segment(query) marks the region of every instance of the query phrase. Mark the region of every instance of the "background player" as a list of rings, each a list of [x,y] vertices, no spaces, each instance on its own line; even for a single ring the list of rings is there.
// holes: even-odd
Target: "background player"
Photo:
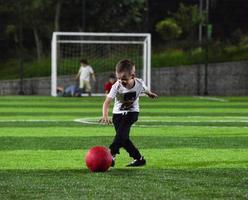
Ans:
[[[79,77],[79,86],[80,90],[82,90],[86,92],[91,96],[91,87],[92,89],[90,82],[90,77],[92,77],[93,81],[96,81],[95,75],[93,70],[91,66],[88,63],[86,59],[81,59],[80,62],[80,68],[78,73],[76,77],[77,80]]]

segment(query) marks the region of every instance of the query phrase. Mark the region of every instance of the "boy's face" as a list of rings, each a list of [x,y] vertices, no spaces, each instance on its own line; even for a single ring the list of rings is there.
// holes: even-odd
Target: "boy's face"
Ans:
[[[86,67],[86,64],[82,62],[79,64],[84,67],[85,65]]]
[[[109,82],[113,84],[115,82],[115,78],[109,78]]]
[[[134,73],[125,72],[125,71],[123,72],[116,72],[116,76],[118,80],[120,80],[123,86],[125,87],[131,84],[132,84],[133,80],[135,76]]]

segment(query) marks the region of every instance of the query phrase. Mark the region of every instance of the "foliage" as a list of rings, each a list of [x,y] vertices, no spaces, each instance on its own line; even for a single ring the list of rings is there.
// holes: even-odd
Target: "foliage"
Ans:
[[[56,0],[38,0],[34,1],[30,0],[21,0],[14,3],[11,1],[5,1],[1,4],[0,9],[0,15],[4,15],[6,19],[3,24],[3,35],[7,38],[9,42],[12,42],[10,46],[11,47],[16,50],[14,57],[21,57],[25,59],[25,51],[32,52],[35,46],[38,48],[35,42],[34,30],[36,33],[36,40],[39,40],[40,44],[46,44],[46,40],[50,40],[51,34],[53,30],[53,20],[51,20],[53,11],[53,3]],[[48,45],[43,45],[47,48],[44,50],[48,51]],[[5,53],[9,53],[9,49]]]
[[[146,13],[145,0],[121,0],[117,1],[111,0],[106,0],[103,5],[102,1],[93,1],[93,3],[89,3],[87,7],[88,7],[87,12],[88,16],[87,25],[87,31],[97,31],[101,26],[101,32],[128,32],[128,30],[135,30],[139,32],[143,30],[143,19]],[[101,25],[104,24],[104,26]]]
[[[239,44],[240,44],[241,48],[243,46],[248,47],[248,35],[246,35],[242,36],[242,37]]]
[[[189,65],[201,63],[204,63],[204,53],[202,50],[200,51],[184,52],[183,50],[179,49],[169,49],[160,53],[153,54],[152,59],[152,67],[157,68],[159,68],[163,66],[165,67],[170,66],[170,67],[174,66]]]
[[[182,29],[183,33],[183,36],[187,38],[191,38],[194,37],[194,32],[195,34],[196,29],[201,22],[203,22],[203,17],[201,16],[198,8],[197,5],[190,6],[186,6],[182,3],[181,3],[178,10],[173,16],[177,23]]]
[[[242,33],[241,29],[238,29],[234,30],[231,36],[231,42],[232,44],[236,44],[241,42],[241,38],[243,37],[243,33]]]
[[[235,46],[237,46],[237,43],[240,47],[245,46],[247,47],[248,45],[248,34],[241,31],[243,30],[239,29],[236,29],[232,34],[230,39],[230,43]]]
[[[169,49],[165,50],[155,53],[153,53],[152,58],[152,67],[158,67],[156,68],[171,66],[175,66],[188,65],[205,63],[206,56],[205,55],[205,50],[201,48],[196,48],[186,51],[185,51],[181,49]],[[213,43],[209,47],[208,63],[212,63],[225,62],[234,61],[247,60],[248,58],[248,46],[236,46],[230,45],[226,46]]]
[[[172,14],[171,13],[171,17],[168,17],[163,20],[158,22],[156,26],[156,30],[166,41],[171,43],[173,39],[178,39],[182,42],[180,47],[184,48],[185,50],[192,49],[195,47],[191,45],[196,42],[196,38],[197,28],[201,22],[202,24],[204,20],[204,15],[200,15],[200,13],[197,6],[196,5],[192,5],[186,6],[182,3],[181,3],[176,13]]]
[[[59,20],[61,31],[82,31],[83,21],[85,21],[85,30],[89,32],[143,32],[148,30],[153,33],[153,24],[158,22],[156,20],[162,18],[165,12],[156,13],[158,16],[153,15],[158,7],[162,2],[167,5],[172,4],[166,1],[128,0],[108,0],[104,1],[98,0],[93,1],[83,0],[66,1],[62,0],[0,0],[0,38],[1,42],[0,49],[1,52],[0,57],[1,62],[0,67],[1,79],[18,77],[19,71],[18,67],[19,59],[23,59],[26,72],[25,77],[42,76],[48,76],[50,71],[50,63],[49,59],[51,35],[55,28],[54,25],[56,6],[58,2],[62,3],[60,20]],[[153,63],[157,63],[155,67],[163,67],[160,62],[170,66],[181,64],[189,64],[197,62],[204,62],[202,52],[198,56],[192,53],[196,47],[190,42],[196,40],[197,27],[200,23],[204,23],[204,15],[201,17],[196,5],[190,6],[185,4],[180,4],[178,11],[174,14],[170,14],[169,19],[164,19],[169,23],[165,25],[166,42],[162,43],[157,37],[152,37],[152,44],[159,43],[163,45],[166,50],[164,53],[157,53],[153,55]],[[221,23],[215,21],[214,28],[214,43],[210,52],[210,62],[217,62],[235,60],[244,60],[248,58],[247,53],[248,40],[247,37],[247,28],[242,26],[243,18],[240,20],[242,16],[237,14],[240,10],[244,10],[240,0],[236,2],[228,5],[221,1],[211,2],[212,17],[217,21],[219,15],[222,16]],[[35,62],[36,48],[34,33],[35,28],[37,35],[43,49],[43,57],[39,62]],[[217,37],[223,38],[224,36],[230,39],[229,47],[221,42],[217,41]],[[175,51],[188,50],[173,54],[168,49],[172,43]],[[172,39],[178,38],[170,43],[167,38]],[[163,9],[167,11],[172,8],[169,6]],[[87,3],[83,11],[83,2]],[[158,29],[163,27],[162,21]],[[218,31],[215,31],[215,26],[218,26]],[[232,38],[228,37],[232,32]],[[230,14],[232,18],[226,17]],[[218,35],[221,31],[223,35]],[[236,9],[232,9],[233,5]],[[175,3],[173,6],[179,4]],[[149,16],[149,22],[147,22]]]
[[[156,24],[156,31],[166,40],[170,40],[178,38],[181,34],[182,33],[182,29],[178,26],[175,20],[171,18],[168,18],[161,21]]]
[[[0,55],[0,57],[10,58],[17,57],[23,57],[28,56],[22,52],[27,50],[30,53],[37,52],[37,56],[39,53],[43,56],[50,52],[50,44],[52,33],[57,27],[61,27],[60,31],[82,31],[83,22],[86,22],[85,26],[88,32],[99,32],[99,27],[101,27],[101,32],[127,32],[132,29],[136,32],[140,32],[144,30],[144,24],[143,20],[147,12],[145,4],[145,0],[123,0],[117,1],[113,0],[99,1],[74,0],[76,1],[52,0],[20,0],[18,1],[10,0],[8,1],[1,1],[0,8],[0,18],[4,19],[1,24],[0,36],[5,44],[0,46],[0,50],[5,51],[5,55]],[[57,4],[61,3],[61,14],[58,14],[57,9]],[[84,9],[82,3],[86,2],[85,11]],[[4,45],[11,48],[4,49]],[[82,19],[83,15],[86,19]]]

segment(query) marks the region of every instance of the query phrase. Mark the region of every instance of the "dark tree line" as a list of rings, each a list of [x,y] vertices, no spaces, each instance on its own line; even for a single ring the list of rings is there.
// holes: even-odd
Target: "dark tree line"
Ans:
[[[71,1],[63,0],[0,0],[0,52],[1,50],[0,59],[2,60],[19,56],[26,57],[35,57],[39,59],[50,54],[50,44],[52,32],[57,31],[66,31],[109,32],[151,32],[153,35],[153,39],[158,41],[162,38],[156,33],[155,24],[167,17],[170,17],[172,13],[176,12],[181,2],[187,5],[199,4],[199,0],[119,0],[75,0]],[[210,0],[210,21],[213,25],[213,36],[217,38],[230,38],[234,32],[238,30],[242,33],[248,32],[247,13],[248,8],[246,0]]]
[[[57,31],[69,31],[112,32],[128,32],[132,30],[136,32],[144,32],[144,27],[143,20],[146,14],[145,0],[121,0],[117,1],[113,0],[98,1],[80,0],[69,1],[61,0],[8,0],[10,1],[1,0],[0,7],[1,30],[0,31],[1,48],[5,53],[1,54],[1,58],[6,58],[14,56],[19,53],[30,55],[30,51],[37,56],[38,59],[45,55],[50,53],[49,51],[52,32]]]

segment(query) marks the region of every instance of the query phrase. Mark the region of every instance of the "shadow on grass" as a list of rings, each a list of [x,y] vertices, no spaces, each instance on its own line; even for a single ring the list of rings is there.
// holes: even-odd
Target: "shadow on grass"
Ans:
[[[0,137],[0,150],[62,150],[83,149],[87,149],[93,146],[100,145],[109,146],[113,139],[113,136],[103,136],[81,137],[11,137]],[[235,149],[243,149],[248,148],[248,137],[243,136],[223,137],[183,137],[175,136],[177,137],[169,136],[133,136],[131,138],[138,148],[147,149],[158,149],[181,148],[187,147],[192,148],[200,148]]]

